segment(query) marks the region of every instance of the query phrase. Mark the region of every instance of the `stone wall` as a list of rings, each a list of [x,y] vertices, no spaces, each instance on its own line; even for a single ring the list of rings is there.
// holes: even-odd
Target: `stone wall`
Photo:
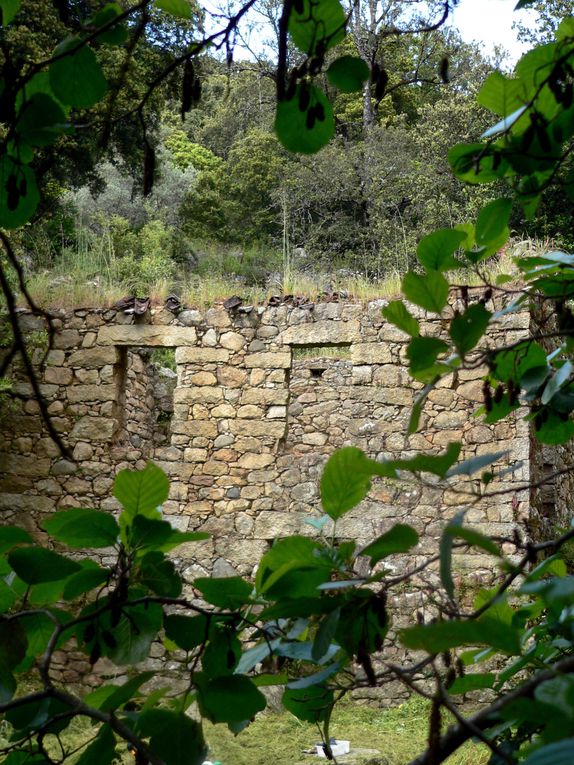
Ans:
[[[162,510],[178,528],[208,530],[213,539],[198,546],[197,560],[189,561],[190,575],[209,570],[250,575],[256,562],[277,536],[316,533],[304,520],[319,511],[318,483],[323,464],[334,449],[352,443],[374,458],[436,452],[463,436],[465,457],[499,449],[510,451],[504,462],[523,464],[495,488],[522,486],[529,476],[529,441],[527,424],[519,418],[488,426],[471,416],[481,398],[481,370],[461,372],[458,379],[446,379],[430,394],[418,434],[405,435],[414,396],[420,385],[410,380],[405,361],[406,336],[381,318],[379,303],[364,306],[330,303],[298,308],[245,307],[234,313],[217,306],[205,312],[186,311],[177,318],[163,309],[139,319],[109,310],[80,310],[58,317],[59,332],[45,368],[42,388],[54,423],[73,451],[75,463],[62,458],[44,430],[27,382],[22,379],[15,386],[22,400],[3,409],[0,463],[3,519],[30,524],[32,518],[64,506],[94,506],[113,511],[118,509],[110,491],[115,473],[125,467],[138,467],[153,458],[171,478],[170,498]],[[468,503],[462,479],[454,492],[432,485],[377,483],[368,500],[338,523],[338,534],[365,542],[400,518],[412,523],[425,537],[417,556],[434,545],[443,521]],[[530,498],[523,492],[473,504],[466,517],[489,533],[510,534],[518,517],[528,518]],[[178,373],[171,406],[171,389],[151,362],[149,350],[160,347],[174,348]],[[498,329],[508,342],[528,328],[526,314],[509,314]],[[24,313],[20,319],[26,331],[37,330],[38,320]],[[439,334],[441,322],[426,320],[427,329]],[[481,556],[468,563],[475,570]]]
[[[472,416],[482,398],[481,368],[443,380],[428,398],[418,433],[406,435],[414,395],[421,386],[409,379],[405,357],[408,337],[381,318],[381,300],[368,307],[341,303],[310,304],[306,307],[242,307],[230,313],[220,305],[204,312],[185,311],[177,317],[161,308],[139,318],[110,310],[77,310],[57,317],[58,333],[43,374],[42,389],[57,430],[71,447],[75,462],[63,459],[46,433],[22,371],[14,370],[21,400],[4,407],[0,428],[0,507],[3,521],[37,530],[43,515],[61,507],[82,506],[118,510],[110,491],[116,472],[126,467],[141,467],[151,458],[170,475],[171,490],[162,512],[178,529],[209,531],[210,540],[183,546],[176,554],[187,582],[204,573],[252,575],[260,557],[278,537],[290,534],[314,535],[318,532],[306,521],[320,512],[318,485],[322,467],[333,450],[344,445],[358,445],[374,458],[414,456],[418,452],[437,453],[462,436],[464,458],[487,452],[508,450],[500,465],[516,465],[516,470],[490,486],[510,493],[477,502],[466,493],[470,484],[462,478],[450,490],[435,483],[376,481],[368,499],[337,523],[336,536],[356,539],[361,546],[399,520],[414,525],[422,539],[412,555],[394,561],[399,571],[435,553],[444,521],[466,507],[466,519],[487,533],[511,537],[517,523],[530,520],[530,498],[523,488],[530,475],[528,424],[519,417],[488,426]],[[490,343],[513,342],[528,330],[529,316],[509,313],[492,333]],[[492,575],[492,560],[476,552],[456,558],[455,569],[477,579]],[[151,361],[151,349],[174,348],[177,371],[174,388]],[[23,313],[20,320],[26,333],[42,329],[38,319]],[[444,326],[418,312],[426,331],[439,335]],[[410,615],[420,601],[419,593],[404,593]]]

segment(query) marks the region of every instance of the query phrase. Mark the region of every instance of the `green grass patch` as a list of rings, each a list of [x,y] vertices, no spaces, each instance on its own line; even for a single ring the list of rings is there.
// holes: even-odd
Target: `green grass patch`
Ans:
[[[365,755],[362,759],[363,765],[404,765],[426,749],[429,704],[419,699],[412,699],[400,706],[387,709],[367,707],[349,701],[336,707],[331,724],[331,735],[336,738],[350,740],[352,749],[363,749],[378,750],[378,755]],[[210,747],[210,760],[218,760],[224,765],[298,765],[305,762],[310,764],[324,762],[316,757],[303,754],[303,750],[310,749],[320,741],[319,733],[313,725],[301,722],[292,715],[286,712],[276,713],[269,712],[259,716],[251,725],[237,736],[233,736],[225,726],[205,724],[205,735]],[[482,745],[470,743],[446,760],[451,765],[486,765],[490,752]]]

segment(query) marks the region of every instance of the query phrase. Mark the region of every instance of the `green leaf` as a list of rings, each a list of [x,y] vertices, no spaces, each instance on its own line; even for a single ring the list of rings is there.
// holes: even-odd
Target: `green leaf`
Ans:
[[[479,144],[459,144],[450,149],[448,153],[448,161],[454,173],[459,179],[471,184],[489,183],[510,173],[509,165],[501,151],[495,145],[491,146]]]
[[[408,272],[403,279],[402,286],[402,290],[406,298],[417,305],[431,312],[440,313],[447,303],[449,288],[448,282],[445,278],[439,271],[430,270],[424,275],[417,274],[413,272]]]
[[[501,351],[494,356],[494,367],[493,376],[502,382],[507,382],[511,380],[519,381],[528,370],[538,366],[547,366],[546,352],[538,343],[530,341],[529,340],[511,350],[505,351]]]
[[[150,551],[140,561],[139,566],[141,573],[140,583],[161,597],[174,598],[178,597],[181,593],[182,589],[182,581],[174,566],[173,562],[167,559],[163,553],[158,551]]]
[[[508,451],[502,452],[490,453],[476,456],[463,461],[449,469],[446,475],[448,478],[458,475],[465,475],[470,476],[504,457],[508,455]]]
[[[541,403],[544,405],[548,404],[554,396],[569,379],[573,371],[574,367],[570,361],[565,361],[562,365],[548,381],[541,396]]]
[[[128,30],[124,23],[111,26],[96,37],[97,42],[112,45],[122,45],[128,39]],[[102,27],[121,15],[122,9],[119,4],[114,2],[107,5],[98,12],[92,19],[92,25],[96,27]]]
[[[210,631],[209,641],[202,655],[202,667],[204,674],[210,677],[221,677],[233,674],[238,664],[241,654],[241,645],[238,638],[233,629],[223,625],[219,625]]]
[[[20,139],[30,146],[47,146],[54,142],[64,133],[70,131],[70,126],[66,124],[66,116],[61,106],[52,97],[45,93],[35,93],[22,105],[16,125],[16,131]]]
[[[523,765],[571,765],[574,759],[574,738],[569,738],[561,741],[551,743],[543,746],[530,755],[523,761]]]
[[[478,216],[475,230],[476,234],[476,243],[480,246],[486,246],[494,240],[500,240],[500,238],[507,230],[509,220],[512,208],[512,200],[507,198],[499,198],[483,207]]]
[[[453,255],[466,238],[465,232],[453,229],[439,229],[424,237],[420,241],[417,250],[417,257],[426,270],[443,271],[461,267],[461,263],[454,258]]]
[[[358,92],[362,90],[363,84],[370,78],[370,71],[365,61],[358,57],[349,55],[345,55],[338,58],[330,65],[326,72],[328,80],[333,86],[346,93]]]
[[[0,9],[2,13],[0,21],[0,26],[5,27],[11,23],[20,9],[21,4],[21,0],[0,0]]]
[[[10,701],[16,689],[16,683],[13,676],[12,671],[25,657],[28,645],[26,633],[19,620],[10,620],[0,616],[0,705]]]
[[[0,159],[0,227],[11,229],[20,227],[30,220],[40,202],[40,197],[35,176],[32,170],[25,165],[15,161],[10,157],[6,155]]]
[[[306,84],[297,86],[294,96],[290,99],[279,101],[277,105],[275,124],[275,132],[282,145],[289,151],[296,153],[312,154],[317,152],[327,144],[335,132],[335,122],[331,104],[323,92],[315,86]]]
[[[191,617],[180,615],[169,615],[164,617],[164,625],[166,636],[184,650],[189,651],[205,642],[208,638],[209,622],[206,616],[202,615]]]
[[[85,593],[89,592],[97,587],[101,586],[107,580],[110,575],[110,570],[101,568],[91,560],[81,561],[82,570],[71,576],[66,580],[62,594],[65,600],[73,600]]]
[[[345,35],[346,14],[338,0],[302,0],[302,3],[293,4],[288,23],[288,30],[295,45],[304,53],[310,56],[317,55],[319,51],[325,52],[343,40]]]
[[[105,712],[113,712],[134,698],[142,685],[152,679],[156,673],[152,671],[140,673],[130,679],[120,686],[114,685],[105,685],[101,686],[94,691],[85,696],[84,701],[90,706]]]
[[[0,554],[8,551],[16,545],[21,544],[33,543],[33,539],[25,530],[15,526],[4,526],[0,528]]]
[[[405,524],[395,524],[389,531],[379,537],[364,548],[359,554],[361,555],[370,556],[371,567],[381,560],[393,554],[406,552],[417,544],[419,540],[419,536],[415,530],[410,526]]]
[[[107,725],[102,725],[95,740],[84,750],[76,761],[76,765],[110,765],[114,760],[116,756],[116,743],[114,734],[112,728]]]
[[[287,688],[284,693],[282,699],[283,706],[298,719],[304,721],[312,723],[316,723],[324,721],[329,713],[334,701],[334,696],[332,690],[321,685],[314,685],[304,689],[293,689]]]
[[[486,310],[482,303],[478,303],[468,307],[463,314],[454,317],[451,322],[449,333],[458,352],[462,357],[472,350],[483,336],[491,318],[492,314]]]
[[[253,588],[253,586],[237,575],[233,577],[215,578],[199,578],[193,581],[193,586],[201,592],[205,600],[215,606],[226,609],[239,609],[250,601]]]
[[[256,589],[261,593],[265,592],[268,597],[276,593],[282,598],[288,597],[297,598],[309,595],[315,595],[317,586],[330,579],[331,564],[327,557],[321,555],[325,548],[319,543],[306,537],[293,536],[276,541],[272,548],[264,555],[260,562],[256,577]]]
[[[453,538],[457,538],[462,539],[472,545],[480,548],[489,553],[498,557],[502,556],[501,552],[497,545],[488,537],[473,529],[455,525],[451,525],[446,528],[445,533],[447,533]]]
[[[312,651],[312,658],[316,661],[321,660],[327,653],[334,638],[340,616],[340,608],[335,608],[332,612],[326,615],[321,621],[313,642]],[[322,680],[316,681],[321,683]]]
[[[160,9],[173,16],[190,19],[192,18],[192,8],[188,0],[155,0],[155,6]]]
[[[201,713],[213,723],[225,722],[229,724],[238,723],[250,719],[265,708],[266,701],[264,696],[248,677],[238,674],[208,679],[196,672],[195,676],[198,688],[198,702]]]
[[[443,586],[449,597],[454,601],[454,583],[452,575],[452,562],[453,534],[456,528],[462,526],[464,515],[464,511],[456,514],[449,524],[443,531],[440,542],[439,549],[440,558],[439,563],[440,578]]]
[[[118,665],[127,665],[134,664],[147,659],[152,641],[156,639],[162,625],[163,612],[161,606],[155,602],[126,608],[119,623],[115,629],[110,623],[110,628],[118,644],[106,652],[110,659]]]
[[[410,342],[407,348],[407,357],[409,360],[409,368],[412,375],[417,379],[426,379],[435,375],[436,371],[436,362],[439,355],[448,351],[448,345],[443,341],[436,337],[414,337]]]
[[[364,499],[371,487],[371,472],[368,466],[369,461],[364,453],[356,447],[346,447],[335,452],[328,460],[323,471],[320,484],[321,501],[324,512],[334,520],[336,520],[360,503]]]
[[[72,37],[61,43],[54,52],[54,56],[63,56],[51,64],[49,68],[50,84],[56,97],[64,103],[76,108],[87,108],[101,100],[107,91],[107,81],[93,51],[79,37]]]
[[[177,712],[164,709],[151,709],[141,713],[137,722],[137,731],[141,737],[150,737],[150,746],[153,752],[164,761],[165,765],[202,765],[207,753],[207,747],[203,737],[201,725],[183,712]]]
[[[452,695],[462,694],[479,689],[490,688],[494,687],[495,677],[494,673],[476,673],[472,674],[467,674],[461,677],[457,677],[447,691]]]
[[[404,303],[400,300],[392,301],[382,309],[382,315],[391,323],[412,337],[417,337],[420,333],[420,329],[418,321],[411,315]]]
[[[327,680],[338,673],[342,666],[342,662],[338,661],[310,675],[307,675],[297,680],[293,680],[287,683],[287,689],[305,689],[311,686],[323,684]]]
[[[544,444],[551,445],[557,445],[565,443],[574,436],[574,422],[565,415],[557,414],[551,410],[547,410],[548,416],[544,421],[540,423],[535,419],[535,431],[537,440]]]
[[[511,655],[520,653],[519,631],[513,629],[507,624],[490,619],[483,620],[455,621],[455,620],[408,628],[400,631],[400,639],[405,647],[416,650],[423,650],[430,654],[440,653],[453,648],[465,645],[483,645],[490,646]]]
[[[158,508],[168,499],[169,491],[169,480],[165,473],[150,461],[143,470],[135,471],[126,469],[119,472],[115,479],[113,493],[123,506],[128,516],[132,517],[139,513],[143,514],[153,519],[159,519]]]
[[[45,548],[30,547],[14,548],[8,555],[8,560],[13,569],[23,581],[29,584],[37,584],[65,579],[81,570],[80,564]]]
[[[120,529],[116,521],[110,513],[93,509],[81,508],[59,511],[44,521],[43,525],[45,530],[55,539],[73,548],[87,547],[92,548],[99,548],[113,546],[117,541]]]
[[[483,106],[498,115],[504,117],[511,114],[524,105],[521,92],[521,83],[517,80],[505,76],[498,71],[493,71],[485,80],[477,96],[477,101]]]

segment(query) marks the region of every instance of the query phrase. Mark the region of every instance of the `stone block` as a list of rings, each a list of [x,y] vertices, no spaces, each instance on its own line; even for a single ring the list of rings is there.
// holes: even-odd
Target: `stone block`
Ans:
[[[223,403],[211,409],[211,415],[216,418],[236,418],[236,412],[235,408],[231,405],[227,403]]]
[[[223,400],[223,392],[221,388],[205,387],[179,387],[174,389],[174,404],[184,403],[193,404],[197,403],[210,404],[216,404]]]
[[[118,352],[116,347],[95,347],[93,348],[77,350],[71,354],[68,360],[68,365],[73,368],[93,369],[116,364],[118,360]]]
[[[114,401],[117,397],[117,390],[115,385],[74,385],[67,388],[67,394],[69,402],[74,403],[86,401]]]
[[[293,346],[320,345],[337,345],[354,343],[359,341],[361,336],[359,321],[354,320],[348,321],[341,321],[323,320],[311,323],[292,326],[281,333],[279,337],[282,343]]]
[[[254,405],[244,405],[239,407],[237,411],[237,415],[239,418],[250,419],[260,419],[263,415],[263,411],[261,408]]]
[[[49,474],[51,461],[48,458],[40,459],[33,455],[28,456],[4,453],[0,455],[0,473],[33,477],[44,477]]]
[[[69,385],[71,382],[73,377],[73,373],[71,369],[65,367],[47,366],[44,373],[44,378],[46,383],[60,385]]]
[[[273,405],[285,405],[289,397],[289,390],[286,388],[248,388],[241,393],[241,404],[244,405],[250,404],[262,406]]]
[[[221,348],[201,347],[177,347],[175,354],[175,359],[177,364],[194,363],[212,363],[227,362],[229,358],[229,351]]]
[[[209,386],[214,385],[218,382],[215,376],[212,372],[201,371],[196,373],[191,376],[191,384],[198,386]]]
[[[354,365],[383,364],[387,364],[392,362],[392,354],[389,344],[373,342],[375,343],[355,343],[351,345],[351,360]]]
[[[246,382],[248,373],[243,369],[237,367],[225,366],[217,369],[217,378],[220,385],[227,388],[239,388],[244,386]]]
[[[116,420],[109,418],[85,415],[74,425],[70,434],[70,438],[85,441],[109,441],[112,437],[115,431],[117,424]]]
[[[242,349],[246,343],[246,339],[240,333],[232,332],[226,332],[221,335],[220,340],[220,345],[224,348],[228,349],[232,351],[238,351]]]
[[[23,513],[27,516],[35,512],[46,513],[53,511],[55,506],[55,501],[43,496],[37,496],[12,493],[0,493],[0,510],[5,511],[11,511],[15,513]]]
[[[267,412],[266,417],[269,419],[285,419],[287,415],[287,408],[284,406],[271,406]]]
[[[184,346],[195,346],[197,339],[197,334],[194,327],[184,327],[172,325],[160,326],[137,324],[139,325],[126,325],[122,326],[112,325],[101,327],[98,332],[98,345],[146,346],[163,347]]]
[[[280,438],[284,437],[286,430],[286,424],[283,422],[236,419],[229,422],[229,430],[236,435],[246,436]]]
[[[255,470],[264,468],[272,464],[276,460],[272,454],[260,453],[249,453],[241,455],[238,461],[239,467],[251,470]]]
[[[53,344],[55,349],[69,349],[78,347],[81,341],[81,337],[78,331],[74,329],[65,329],[55,333]]]
[[[291,367],[291,352],[261,352],[252,354],[246,355],[244,361],[245,367],[250,368],[273,369],[286,369]]]
[[[216,437],[218,433],[216,422],[209,420],[193,420],[189,421],[172,421],[171,427],[172,433],[185,435],[191,437],[195,437],[199,436],[203,437],[212,438]]]

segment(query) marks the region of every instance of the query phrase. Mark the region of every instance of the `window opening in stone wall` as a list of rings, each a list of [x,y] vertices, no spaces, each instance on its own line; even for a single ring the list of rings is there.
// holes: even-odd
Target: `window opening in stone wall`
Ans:
[[[120,439],[125,445],[142,450],[142,455],[152,459],[154,447],[169,445],[171,437],[171,424],[174,408],[174,392],[177,382],[177,377],[174,348],[141,346],[122,349],[125,355],[125,360],[120,382],[122,389],[119,393],[119,398],[123,403],[123,416]]]

